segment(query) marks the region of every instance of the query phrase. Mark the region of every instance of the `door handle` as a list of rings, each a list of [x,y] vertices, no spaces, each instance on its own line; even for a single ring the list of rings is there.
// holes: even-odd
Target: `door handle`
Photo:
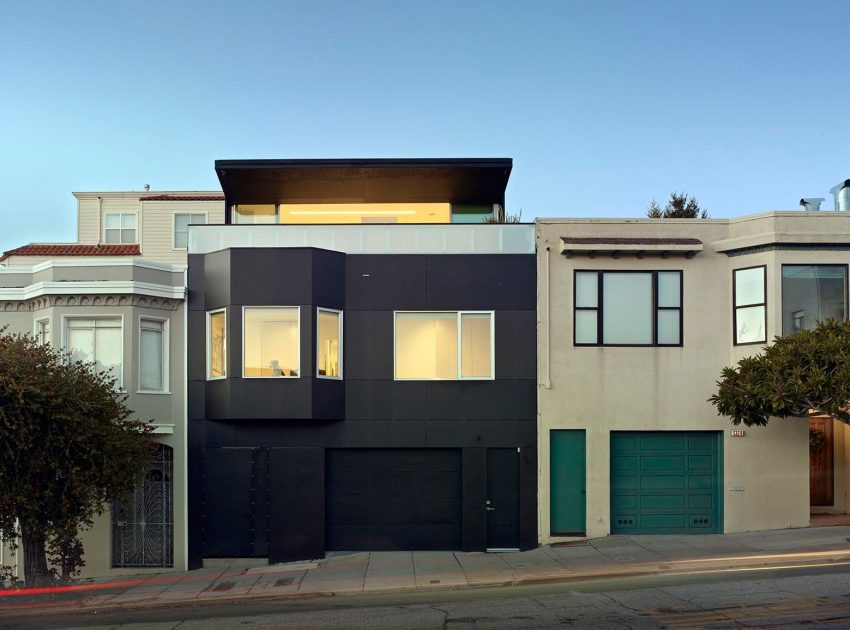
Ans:
[[[495,511],[496,509],[497,508],[491,507],[485,507],[486,511]]]

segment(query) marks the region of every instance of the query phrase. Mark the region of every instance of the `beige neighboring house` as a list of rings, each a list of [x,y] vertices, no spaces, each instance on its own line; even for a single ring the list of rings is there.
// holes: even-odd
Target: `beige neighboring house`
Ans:
[[[795,211],[766,213],[732,219],[539,219],[537,223],[539,326],[538,415],[540,541],[544,543],[621,533],[721,533],[808,526],[811,512],[847,512],[850,487],[850,432],[846,425],[818,419],[773,419],[767,427],[735,427],[707,401],[723,368],[759,351],[775,336],[814,326],[820,318],[847,318],[847,284],[850,259],[850,212]],[[826,446],[810,453],[809,425],[824,433]]]
[[[185,368],[186,226],[190,223],[223,223],[224,204],[221,192],[141,192],[73,193],[78,201],[78,244],[31,244],[11,250],[0,256],[0,326],[8,326],[11,331],[34,334],[41,340],[69,350],[74,356],[114,370],[136,416],[154,423],[153,439],[161,445],[147,468],[145,482],[136,489],[133,499],[110,507],[81,538],[85,550],[83,576],[99,576],[187,569],[186,423]],[[0,564],[17,565],[17,558],[8,548],[0,545]]]

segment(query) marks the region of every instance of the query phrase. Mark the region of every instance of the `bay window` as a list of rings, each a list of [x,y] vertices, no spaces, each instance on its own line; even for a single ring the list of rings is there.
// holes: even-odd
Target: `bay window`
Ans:
[[[167,391],[167,353],[166,324],[164,320],[140,318],[139,356],[140,366],[139,387],[140,391],[149,392],[162,392]]]
[[[574,276],[574,346],[682,346],[682,271],[656,271],[644,272],[622,271],[592,271],[576,270]]]
[[[225,378],[227,374],[226,363],[226,353],[227,349],[226,340],[226,311],[223,309],[207,313],[207,376],[208,380]]]
[[[333,378],[338,379],[342,378],[342,313],[336,310],[320,308],[317,311],[317,376],[323,378]]]
[[[99,372],[106,372],[117,380],[117,384],[119,388],[123,387],[123,342],[122,319],[118,317],[111,318],[67,318],[66,323],[66,348],[70,354],[70,360],[95,364],[95,369]]]
[[[251,378],[300,377],[300,307],[243,307],[243,377]]]
[[[846,321],[847,283],[847,265],[791,264],[782,266],[782,333],[786,335],[802,330],[814,328],[818,322],[831,318],[841,321]]]
[[[471,379],[488,380],[494,378],[494,312],[455,311],[451,312],[396,312],[395,317],[395,379],[400,380],[448,380]]]
[[[735,340],[735,345],[754,343],[766,343],[766,265],[733,270],[733,291],[734,307],[733,311]]]

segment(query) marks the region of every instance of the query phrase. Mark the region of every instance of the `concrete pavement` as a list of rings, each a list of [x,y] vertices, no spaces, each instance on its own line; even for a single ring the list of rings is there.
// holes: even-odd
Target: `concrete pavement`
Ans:
[[[583,581],[621,576],[704,573],[716,573],[749,567],[761,569],[850,564],[850,526],[842,526],[715,535],[614,536],[575,543],[540,547],[531,551],[511,553],[455,552],[331,552],[326,559],[268,566],[249,566],[245,563],[217,561],[198,571],[89,580],[48,593],[0,591],[0,612],[6,620],[11,615],[73,610],[108,610],[126,607],[155,607],[272,598],[307,597],[429,589],[456,589],[566,581]]]

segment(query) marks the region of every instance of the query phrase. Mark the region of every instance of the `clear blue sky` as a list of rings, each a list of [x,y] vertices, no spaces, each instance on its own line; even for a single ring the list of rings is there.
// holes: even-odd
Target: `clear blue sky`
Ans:
[[[182,2],[38,2],[4,2],[0,27],[0,250],[26,243],[75,240],[75,190],[158,189],[207,189],[217,187],[212,161],[218,158],[422,157],[513,157],[514,168],[508,190],[508,210],[524,209],[524,216],[642,216],[650,200],[680,189],[695,195],[715,218],[795,206],[801,196],[828,196],[828,188],[850,176],[850,2],[797,1],[537,2],[498,1]]]

